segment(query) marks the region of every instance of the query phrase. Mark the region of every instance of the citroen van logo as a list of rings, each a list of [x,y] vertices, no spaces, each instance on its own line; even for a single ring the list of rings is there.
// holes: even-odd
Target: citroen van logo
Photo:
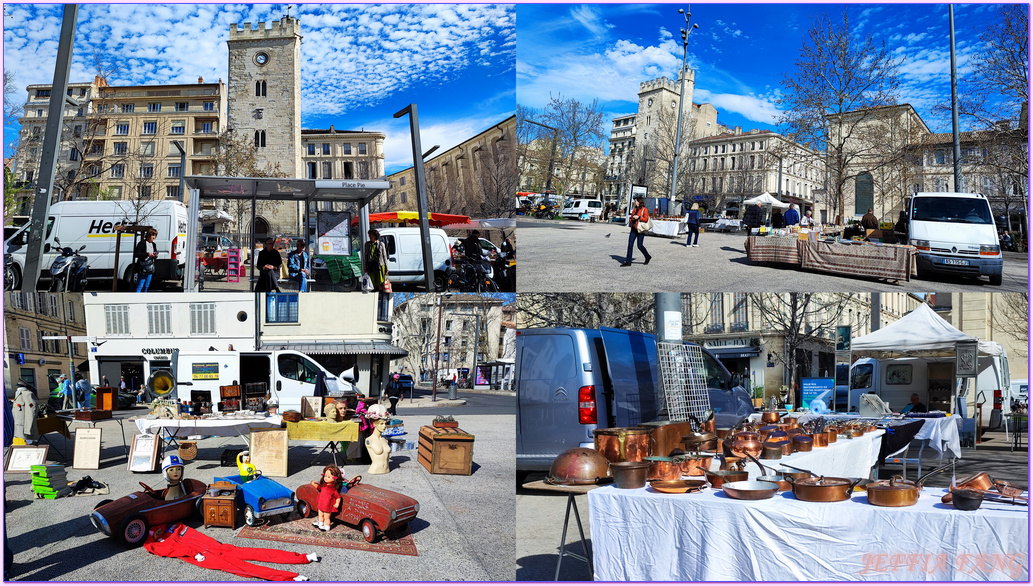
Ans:
[[[554,396],[554,400],[559,401],[565,401],[569,400],[566,390],[560,386],[555,392]]]

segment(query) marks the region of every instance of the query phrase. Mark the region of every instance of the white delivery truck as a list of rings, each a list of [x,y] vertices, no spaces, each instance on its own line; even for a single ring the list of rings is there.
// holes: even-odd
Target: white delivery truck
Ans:
[[[936,193],[920,192],[911,197],[908,216],[909,243],[918,249],[917,267],[920,272],[936,272],[974,277],[987,276],[991,285],[1000,286],[1003,279],[1003,260],[996,225],[987,199],[983,194],[963,193]]]
[[[356,390],[352,382],[329,372],[313,358],[296,351],[180,351],[174,348],[145,349],[143,355],[158,358],[150,361],[148,386],[153,394],[166,397],[172,395],[181,402],[209,401],[216,412],[221,399],[220,386],[236,386],[240,388],[240,409],[247,408],[247,396],[277,400],[281,412],[291,410],[301,412],[302,397],[315,396],[317,378],[321,372],[325,378],[327,396],[355,395]]]
[[[861,358],[854,362],[850,370],[849,411],[859,410],[860,394],[873,393],[881,398],[893,412],[899,412],[908,405],[912,394],[917,394],[920,400],[930,411],[939,410],[955,413],[958,407],[950,403],[956,382],[954,358],[924,358],[913,357],[885,359]],[[1007,353],[997,356],[980,356],[975,389],[961,390],[965,397],[969,418],[977,416],[974,405],[985,402],[983,410],[983,426],[987,427],[991,421],[991,402],[995,389],[1008,393],[1011,386]]]
[[[602,214],[603,205],[600,200],[588,199],[573,199],[566,202],[563,207],[561,214],[564,218],[571,219],[578,219],[586,213],[588,218],[599,218]]]
[[[114,228],[116,224],[132,224],[150,226],[158,232],[155,242],[158,252],[152,286],[161,282],[181,280],[186,260],[187,208],[182,202],[168,200],[144,201],[116,200],[62,201],[51,205],[45,233],[41,266],[41,279],[49,279],[48,269],[63,247],[71,247],[74,251],[84,246],[80,254],[88,258],[89,271],[87,276],[92,279],[111,279],[115,266],[116,234]],[[15,274],[15,289],[21,289],[29,225],[26,224],[6,241],[7,253],[12,255]],[[133,282],[137,269],[133,256],[134,234],[122,233],[117,275],[128,285]]]

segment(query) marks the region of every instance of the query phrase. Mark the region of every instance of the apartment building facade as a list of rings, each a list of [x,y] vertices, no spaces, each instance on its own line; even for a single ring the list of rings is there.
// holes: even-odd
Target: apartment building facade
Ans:
[[[86,326],[82,293],[4,292],[5,388],[12,392],[18,380],[23,380],[36,388],[38,398],[45,399],[56,385],[54,381],[62,374],[70,376],[74,371],[87,372],[87,343],[69,341],[68,336],[80,337],[86,335]],[[44,339],[52,336],[66,336],[65,340]]]

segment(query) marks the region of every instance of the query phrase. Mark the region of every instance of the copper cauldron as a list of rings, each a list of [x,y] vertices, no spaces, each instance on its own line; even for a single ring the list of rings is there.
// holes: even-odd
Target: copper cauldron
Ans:
[[[774,411],[764,411],[761,415],[761,421],[764,423],[775,423],[779,422],[779,413]]]
[[[758,458],[762,453],[763,447],[757,434],[749,432],[744,432],[736,435],[734,439],[725,441],[723,445],[725,456],[744,457],[748,454]]]
[[[628,461],[635,462],[641,462],[646,457],[651,455],[651,438],[649,429],[638,427],[630,427],[628,428],[618,428],[598,429],[594,431],[595,448],[607,458],[611,463]]]
[[[579,447],[567,450],[560,454],[552,463],[547,481],[552,484],[568,485],[597,484],[611,480],[608,461],[597,450]]]
[[[828,435],[824,432],[819,433],[814,433],[810,434],[811,440],[812,438],[813,447],[817,448],[821,448],[828,447]]]

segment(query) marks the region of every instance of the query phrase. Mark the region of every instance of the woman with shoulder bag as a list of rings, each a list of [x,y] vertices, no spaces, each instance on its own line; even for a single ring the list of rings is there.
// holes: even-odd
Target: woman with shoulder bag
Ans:
[[[626,261],[619,266],[624,267],[631,266],[633,258],[633,247],[637,241],[637,247],[645,256],[645,265],[649,264],[651,258],[643,243],[645,232],[649,230],[651,226],[648,210],[644,205],[644,200],[640,195],[634,199],[634,207],[629,217],[629,223],[630,231]]]
[[[390,285],[388,281],[387,252],[386,248],[379,240],[379,231],[371,228],[368,233],[369,239],[364,246],[362,258],[364,272],[368,277],[373,290],[378,291],[390,292]]]
[[[138,270],[138,280],[136,292],[147,292],[149,288],[155,270],[156,260],[158,256],[157,248],[154,241],[157,235],[157,230],[151,229],[146,234],[145,238],[138,243],[134,250],[134,258],[137,264]]]

